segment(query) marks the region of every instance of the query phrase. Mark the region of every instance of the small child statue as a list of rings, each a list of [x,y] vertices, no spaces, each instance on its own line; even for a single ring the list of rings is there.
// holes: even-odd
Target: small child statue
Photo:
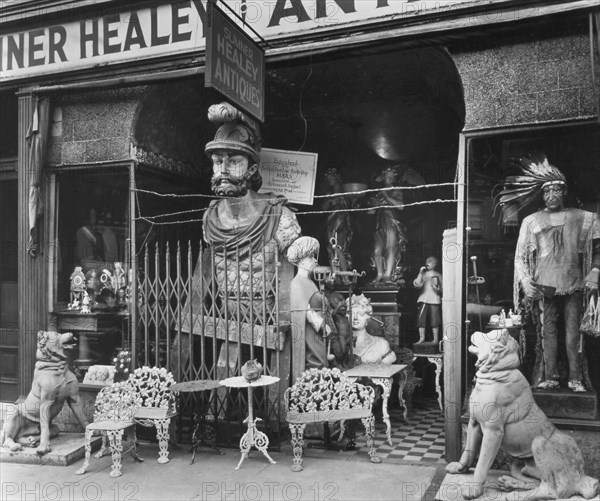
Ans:
[[[442,322],[442,310],[441,306],[442,286],[442,275],[435,269],[438,263],[435,257],[431,256],[426,259],[426,266],[421,267],[419,274],[413,282],[414,287],[422,290],[417,302],[419,310],[417,321],[417,325],[419,332],[419,340],[414,344],[420,344],[425,342],[426,328],[431,327],[433,335],[433,343],[439,343],[439,333]]]

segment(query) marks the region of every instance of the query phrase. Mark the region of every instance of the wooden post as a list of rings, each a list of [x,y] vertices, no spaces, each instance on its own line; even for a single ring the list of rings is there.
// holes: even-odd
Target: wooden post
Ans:
[[[443,269],[444,283],[449,285],[444,288],[443,307],[444,330],[443,337],[444,397],[445,429],[445,454],[447,462],[456,461],[460,458],[462,445],[461,440],[462,372],[462,342],[463,282],[464,268],[463,264],[464,250],[464,210],[466,174],[466,151],[465,136],[461,133],[459,143],[459,150],[456,181],[458,185],[455,191],[457,198],[457,230],[445,230],[443,244]]]
[[[47,290],[46,276],[48,252],[43,245],[49,240],[45,238],[40,239],[40,248],[37,257],[30,256],[27,252],[27,248],[29,240],[29,222],[28,213],[30,173],[28,169],[28,147],[26,138],[34,109],[34,100],[32,94],[21,94],[18,101],[18,205],[19,209],[18,220],[18,278],[19,314],[19,366],[18,371],[20,395],[27,395],[31,387],[36,359],[37,339],[37,331],[46,329],[47,306],[45,294]],[[41,233],[46,229],[42,226]],[[42,186],[42,192],[47,188]],[[45,179],[42,175],[42,184]]]
[[[138,331],[137,326],[138,304],[138,262],[136,250],[136,211],[135,207],[136,195],[135,191],[136,185],[135,181],[136,163],[132,161],[129,166],[129,189],[128,214],[129,218],[128,225],[129,238],[126,242],[126,254],[125,258],[128,262],[129,267],[128,272],[131,278],[130,289],[130,295],[128,307],[129,313],[129,321],[127,337],[130,345],[123,347],[129,349],[132,354],[132,364],[131,368],[134,369],[138,367]]]

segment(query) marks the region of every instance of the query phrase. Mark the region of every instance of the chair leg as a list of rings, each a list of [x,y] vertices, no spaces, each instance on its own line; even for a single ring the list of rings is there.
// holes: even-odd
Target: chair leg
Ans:
[[[93,434],[93,430],[85,429],[85,457],[83,466],[80,469],[76,471],[76,474],[80,475],[84,474],[89,466],[90,457],[91,453],[91,441]]]
[[[366,439],[369,450],[370,461],[373,463],[380,463],[383,461],[376,454],[373,438],[374,426],[374,416],[371,414],[370,416],[361,419],[366,431]]]
[[[102,441],[100,450],[95,454],[96,459],[97,458],[102,458],[107,448],[107,435],[105,431],[102,431]]]
[[[306,424],[289,424],[291,434],[294,458],[293,459],[292,471],[297,472],[303,470],[302,465],[302,456],[304,444],[303,435]]]
[[[169,462],[168,453],[169,455],[168,447],[169,437],[170,418],[166,419],[159,419],[155,421],[155,425],[157,430],[157,436],[159,443],[159,449],[160,447],[158,462],[162,464]]]
[[[140,462],[144,462],[144,459],[139,456],[137,452],[137,442],[136,429],[136,425],[134,424],[129,430],[131,431],[131,435],[132,444],[131,448],[132,452],[132,456],[135,461]]]
[[[122,475],[121,470],[122,465],[121,460],[123,447],[122,442],[123,430],[110,430],[112,431],[107,431],[107,433],[109,440],[112,457],[112,470],[109,475],[111,477],[118,477]]]
[[[342,420],[339,422],[340,430],[337,442],[342,442],[342,441],[344,438],[346,431],[346,420]]]

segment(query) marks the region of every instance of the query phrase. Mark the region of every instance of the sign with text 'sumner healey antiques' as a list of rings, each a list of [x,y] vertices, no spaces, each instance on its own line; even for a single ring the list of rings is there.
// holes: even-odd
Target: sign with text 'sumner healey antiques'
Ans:
[[[264,148],[261,151],[261,160],[260,171],[264,182],[259,192],[270,192],[285,196],[290,203],[309,205],[313,203],[318,154],[316,153],[280,150]]]
[[[206,62],[205,87],[213,87],[234,104],[260,121],[264,122],[264,84],[265,62],[264,51],[214,4],[209,3],[206,39]]]
[[[195,56],[205,50],[208,0],[158,0],[131,6],[131,2],[87,2],[91,5],[84,11],[64,9],[64,16],[50,7],[39,8],[39,13],[43,20],[25,17],[24,13],[11,14],[12,5],[26,2],[0,2],[3,23],[7,18],[18,16],[19,22],[13,31],[3,30],[0,34],[0,81],[6,81],[126,63],[174,56],[191,55]],[[254,31],[267,40],[289,39],[288,50],[299,34],[326,34],[358,24],[398,23],[434,13],[472,16],[474,7],[510,4],[513,0],[449,0],[442,2],[426,0],[396,0],[392,1],[370,0],[262,0],[249,2],[226,2],[239,15],[245,14],[245,21]],[[536,16],[541,14],[540,7],[532,7],[525,15]]]

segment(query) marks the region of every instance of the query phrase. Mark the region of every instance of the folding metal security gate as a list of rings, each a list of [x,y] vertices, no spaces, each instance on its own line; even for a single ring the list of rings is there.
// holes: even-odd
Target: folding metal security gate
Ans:
[[[172,372],[177,383],[202,379],[219,380],[240,375],[241,366],[250,359],[256,359],[263,365],[265,374],[281,377],[281,382],[254,393],[254,415],[263,419],[257,424],[269,437],[274,448],[280,445],[280,424],[282,412],[282,392],[286,389],[290,358],[282,355],[290,329],[288,320],[280,317],[280,267],[277,257],[264,248],[262,253],[252,255],[251,250],[206,248],[202,242],[194,243],[188,241],[146,246],[139,255],[137,274],[138,294],[135,336],[138,349],[138,364],[166,367]],[[208,418],[217,422],[217,440],[220,444],[234,446],[244,432],[247,407],[247,393],[224,388],[212,392],[208,406]],[[194,411],[194,397],[189,396],[180,400],[179,440],[190,439],[189,420]]]

